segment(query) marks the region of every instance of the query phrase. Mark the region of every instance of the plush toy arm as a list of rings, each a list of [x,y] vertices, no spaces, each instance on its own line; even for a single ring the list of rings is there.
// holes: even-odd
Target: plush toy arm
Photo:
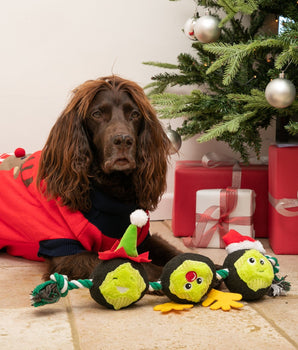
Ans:
[[[232,308],[231,307],[235,308],[239,308],[243,307],[243,304],[238,302],[237,301],[242,299],[242,295],[237,293],[228,293],[223,292],[213,289],[211,289],[211,290],[208,294],[206,299],[202,302],[202,306],[206,307],[210,306],[210,309],[215,310],[217,310],[221,308],[223,311],[228,311]]]
[[[287,294],[291,287],[291,283],[285,280],[287,276],[284,276],[280,278],[276,275],[279,271],[279,264],[277,259],[278,258],[267,255],[265,255],[268,260],[269,260],[273,267],[274,273],[274,279],[270,288],[267,294],[268,295],[273,297],[282,295],[283,296]]]

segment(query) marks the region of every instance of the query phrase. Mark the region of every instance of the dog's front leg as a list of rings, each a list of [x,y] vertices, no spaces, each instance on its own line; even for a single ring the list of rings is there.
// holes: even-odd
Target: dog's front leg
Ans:
[[[143,252],[149,251],[149,257],[152,261],[152,263],[159,266],[163,266],[170,260],[174,257],[182,253],[181,251],[180,251],[165,240],[156,234],[153,234],[146,238],[144,242],[141,246],[142,253]]]
[[[46,280],[50,279],[50,275],[56,272],[67,276],[69,280],[76,279],[89,279],[92,272],[99,262],[98,254],[93,252],[86,251],[84,252],[68,256],[54,257],[46,259],[47,263],[47,272],[42,276]]]

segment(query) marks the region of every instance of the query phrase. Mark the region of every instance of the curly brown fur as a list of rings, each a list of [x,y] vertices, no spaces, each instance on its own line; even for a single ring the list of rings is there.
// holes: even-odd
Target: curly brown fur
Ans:
[[[91,118],[90,113],[94,99],[104,91],[123,92],[128,94],[137,106],[142,118],[142,124],[138,134],[136,154],[136,168],[132,176],[133,185],[140,207],[150,210],[155,209],[166,187],[167,156],[169,155],[170,143],[159,122],[155,112],[143,91],[136,83],[115,76],[111,76],[85,82],[76,89],[72,99],[59,118],[52,129],[42,153],[37,182],[39,186],[44,179],[47,185],[46,193],[49,198],[61,197],[62,203],[74,210],[87,211],[90,206],[89,192],[90,188],[90,179],[102,175],[102,167],[94,153],[96,145],[89,142],[88,133],[88,124]]]
[[[63,205],[67,205],[71,210],[86,212],[90,209],[91,203],[90,198],[91,184],[121,201],[134,200],[140,209],[149,210],[154,210],[166,188],[166,178],[167,164],[170,148],[170,143],[154,111],[142,89],[135,83],[116,76],[109,76],[85,82],[73,91],[73,97],[53,127],[42,152],[37,179],[37,184],[49,199],[60,198]],[[86,252],[71,256],[55,257],[48,260],[48,271],[44,278],[48,278],[51,273],[56,272],[68,275],[70,279],[83,278],[88,278],[98,261],[96,253]],[[180,252],[159,237],[153,236],[148,238],[142,246],[143,251],[149,251],[152,264],[148,264],[146,268],[151,280],[156,280],[160,275],[161,267],[171,258]]]
[[[73,255],[57,257],[54,257],[46,260],[47,264],[47,272],[43,276],[44,280],[48,280],[51,274],[57,272],[63,275],[66,275],[70,280],[75,279],[86,279],[90,278],[91,273],[98,264],[99,263],[98,254],[93,252],[87,251]]]

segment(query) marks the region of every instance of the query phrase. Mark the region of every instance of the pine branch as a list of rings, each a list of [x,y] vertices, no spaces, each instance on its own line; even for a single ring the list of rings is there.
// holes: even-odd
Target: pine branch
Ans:
[[[205,50],[221,57],[210,66],[206,73],[209,74],[217,69],[222,66],[226,66],[224,74],[223,85],[229,85],[235,77],[239,70],[244,59],[253,55],[259,50],[263,50],[265,48],[274,48],[276,47],[281,48],[285,45],[280,39],[270,38],[266,40],[255,40],[247,44],[237,44],[231,45],[224,43],[216,43],[208,44],[204,46]]]
[[[161,68],[170,69],[176,69],[180,68],[176,65],[167,63],[163,63],[154,61],[146,61],[148,62],[143,62],[144,65],[148,65],[157,67]]]
[[[285,127],[285,128],[288,132],[289,134],[293,135],[293,136],[298,134],[298,122],[290,121],[288,125],[286,126]]]
[[[163,93],[162,92],[167,88],[168,84],[169,83],[164,83],[157,81],[156,81],[149,84],[147,84],[144,88],[144,90],[151,90],[146,94],[150,97],[151,95]]]
[[[253,89],[250,95],[246,94],[228,94],[228,96],[227,97],[235,101],[241,102],[245,104],[244,107],[245,110],[258,109],[263,109],[268,108],[272,109],[272,107],[267,101],[265,98],[264,91],[260,91],[256,89]]]
[[[187,116],[191,117],[198,114],[196,108],[188,108],[193,105],[199,103],[200,99],[206,98],[210,100],[210,96],[205,96],[201,91],[196,91],[196,94],[192,93],[191,95],[181,95],[173,94],[169,93],[157,94],[151,96],[151,101],[154,106],[156,106],[156,109],[160,118],[177,118],[183,116]]]
[[[229,21],[239,12],[246,14],[250,14],[257,10],[258,8],[258,1],[256,0],[246,0],[248,1],[242,0],[218,0],[218,5],[222,6],[223,10],[224,9],[227,14],[227,16],[223,18],[219,24],[220,29],[222,27]]]
[[[224,121],[216,125],[215,125],[204,134],[197,139],[198,142],[205,142],[219,137],[225,132],[231,133],[235,133],[237,132],[239,128],[241,123],[246,121],[254,116],[256,112],[254,111],[252,112],[247,112],[243,114],[239,114],[231,116],[226,116],[226,118],[230,120],[224,122]]]

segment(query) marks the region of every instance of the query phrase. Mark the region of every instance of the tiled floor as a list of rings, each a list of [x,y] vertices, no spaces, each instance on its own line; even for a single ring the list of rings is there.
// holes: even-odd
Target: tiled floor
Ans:
[[[168,301],[166,297],[147,295],[133,307],[117,311],[105,309],[94,302],[89,295],[89,290],[74,290],[56,304],[35,308],[30,306],[29,293],[40,282],[44,264],[11,257],[1,252],[0,257],[0,349],[19,350],[49,349],[119,350],[194,349],[242,349],[298,349],[298,256],[277,256],[281,267],[280,275],[287,275],[293,287],[286,297],[271,298],[267,297],[257,302],[244,303],[243,309],[226,312],[221,310],[213,311],[205,307],[197,306],[187,311],[175,312],[165,314],[152,310],[155,305]],[[170,229],[170,222],[151,222],[151,232],[158,232],[170,242],[187,251],[180,239],[174,238]],[[225,250],[215,249],[197,249],[196,252],[208,256],[216,263],[221,264],[226,256]],[[268,254],[273,254],[269,247],[267,240],[262,240]]]

